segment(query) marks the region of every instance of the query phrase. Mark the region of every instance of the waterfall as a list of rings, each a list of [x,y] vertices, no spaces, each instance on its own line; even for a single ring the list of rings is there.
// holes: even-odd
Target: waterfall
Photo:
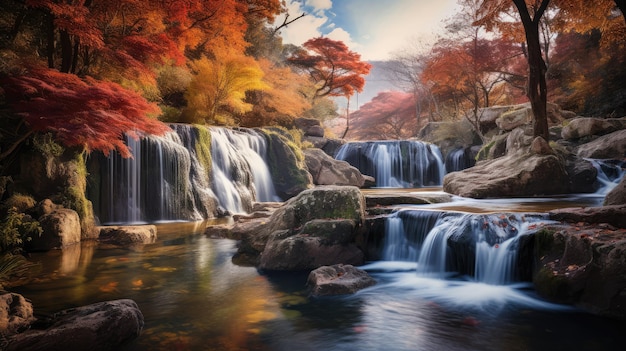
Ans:
[[[417,262],[417,274],[442,278],[452,274],[462,274],[470,276],[476,281],[493,285],[511,284],[522,275],[521,268],[517,264],[521,239],[534,230],[539,222],[547,222],[547,217],[542,214],[471,214],[417,210],[401,210],[387,217],[386,235],[383,258],[385,260],[408,261]]]
[[[626,161],[617,160],[584,159],[591,162],[597,171],[597,184],[598,188],[596,193],[603,195],[605,195],[611,191],[621,180],[626,174]]]
[[[468,148],[459,148],[449,152],[445,159],[445,169],[447,173],[464,170],[465,169],[474,166],[475,161],[471,154],[471,150]]]
[[[88,196],[94,205],[94,212],[102,224],[126,224],[186,220],[199,220],[213,217],[223,210],[235,213],[247,212],[251,209],[253,201],[278,201],[270,173],[264,159],[267,149],[265,137],[256,131],[248,129],[233,130],[181,124],[171,124],[172,131],[162,136],[144,136],[138,139],[126,137],[125,141],[133,153],[133,157],[125,159],[118,154],[105,155],[97,154],[89,159],[90,182]]]
[[[441,185],[444,174],[444,167],[440,150],[436,145],[415,141],[387,141],[353,142],[344,144],[337,152],[335,159],[346,161],[358,169],[364,174],[376,178],[376,187],[395,187],[410,188]]]

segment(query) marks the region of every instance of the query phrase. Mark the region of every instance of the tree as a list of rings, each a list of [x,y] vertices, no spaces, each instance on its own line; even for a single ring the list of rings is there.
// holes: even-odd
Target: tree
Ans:
[[[352,114],[354,125],[350,133],[351,138],[366,140],[406,139],[414,135],[416,128],[414,94],[396,91],[388,91],[379,93],[369,102],[364,105],[357,111]]]
[[[370,64],[361,60],[360,54],[352,51],[342,42],[322,37],[318,37],[309,40],[303,44],[304,50],[298,50],[288,60],[293,64],[307,71],[311,79],[315,82],[316,87],[313,99],[328,96],[345,96],[348,100],[356,92],[362,92],[365,82],[364,76],[368,74],[371,68]],[[349,105],[347,110],[345,135],[349,129]]]
[[[262,80],[263,72],[258,63],[253,58],[230,52],[220,53],[214,61],[204,57],[193,62],[193,68],[195,75],[190,84],[185,96],[188,103],[187,107],[183,113],[186,121],[191,122],[201,121],[218,124],[233,124],[233,116],[251,111],[253,106],[245,101],[246,92],[253,90],[262,90],[268,87]]]
[[[0,159],[5,157],[30,135],[35,132],[52,132],[63,145],[83,147],[88,151],[97,150],[107,154],[115,150],[125,157],[131,157],[130,151],[124,142],[124,134],[136,137],[141,133],[161,134],[168,130],[168,127],[155,119],[148,118],[149,115],[155,115],[160,111],[156,105],[148,102],[138,94],[123,88],[115,83],[97,81],[89,77],[82,79],[75,75],[44,68],[30,68],[28,74],[3,78],[1,82],[5,92],[6,99],[13,111],[23,118],[29,129],[7,150],[1,155]]]
[[[484,16],[475,23],[486,25],[489,30],[495,27],[501,13],[507,11],[513,5],[518,11],[524,31],[527,50],[526,52],[529,71],[526,94],[530,102],[534,117],[533,133],[535,137],[539,136],[549,141],[548,123],[547,118],[547,98],[546,75],[547,67],[542,52],[542,46],[540,40],[540,25],[542,16],[544,15],[551,0],[532,0],[528,1],[522,0],[512,0],[512,3],[506,0],[489,1],[485,0],[482,4],[480,11]]]

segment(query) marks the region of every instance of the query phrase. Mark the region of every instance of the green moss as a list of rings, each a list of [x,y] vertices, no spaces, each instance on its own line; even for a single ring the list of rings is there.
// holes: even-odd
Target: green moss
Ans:
[[[483,146],[478,153],[475,158],[476,161],[485,160],[487,159],[490,151],[493,146],[494,146],[496,142],[497,141],[493,140]]]
[[[203,167],[206,173],[207,178],[210,179],[212,167],[211,144],[211,135],[210,131],[207,127],[199,125],[194,125],[197,133],[197,139],[195,143],[195,149],[198,160]]]
[[[58,157],[62,155],[65,149],[59,144],[55,142],[52,133],[43,133],[39,134],[35,134],[32,138],[32,146],[34,150],[38,151],[42,154],[49,157]]]
[[[18,193],[16,193],[9,197],[3,204],[3,208],[7,209],[14,208],[19,212],[25,212],[30,209],[34,207],[36,203],[35,199],[31,196]]]

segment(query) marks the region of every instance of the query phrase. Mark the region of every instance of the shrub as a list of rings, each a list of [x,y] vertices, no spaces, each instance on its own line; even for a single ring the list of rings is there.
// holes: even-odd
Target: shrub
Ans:
[[[31,240],[35,236],[39,236],[43,231],[38,221],[34,220],[30,216],[20,212],[14,206],[8,209],[6,217],[0,224],[0,252],[17,252],[21,251],[24,243]]]

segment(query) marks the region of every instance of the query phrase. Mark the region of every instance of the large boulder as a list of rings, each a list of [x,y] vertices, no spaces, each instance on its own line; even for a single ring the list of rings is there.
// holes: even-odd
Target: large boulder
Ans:
[[[7,337],[27,329],[36,319],[33,314],[32,304],[21,295],[13,293],[5,293],[0,296],[0,337]]]
[[[359,189],[351,186],[323,186],[307,190],[288,201],[265,221],[253,226],[253,230],[242,234],[237,254],[246,258],[263,269],[272,270],[310,270],[320,266],[340,263],[359,264],[363,263],[363,255],[353,242],[357,232],[362,227],[365,216],[365,200]]]
[[[38,219],[43,230],[40,236],[34,236],[26,245],[26,249],[30,251],[47,251],[53,249],[63,248],[75,244],[80,243],[81,239],[81,222],[77,212],[70,209],[60,208],[42,216]]]
[[[609,119],[585,117],[577,117],[569,122],[562,130],[561,134],[563,139],[572,140],[593,136],[599,136],[607,134],[626,128],[626,118],[614,119]]]
[[[303,131],[304,136],[317,137],[324,137],[324,130],[319,120],[311,118],[295,118],[294,123],[295,127]]]
[[[621,159],[626,157],[626,129],[616,131],[602,136],[588,143],[581,145],[578,149],[577,156],[583,158],[606,159]]]
[[[272,178],[276,189],[277,195],[283,199],[289,199],[312,186],[312,178],[306,167],[304,156],[298,147],[297,148],[287,133],[283,133],[279,128],[262,130],[268,141],[267,161]]]
[[[304,149],[305,159],[309,172],[312,176],[314,185],[349,185],[359,187],[364,187],[365,179],[359,170],[345,161],[337,160],[326,154],[323,150],[316,148]]]
[[[55,314],[51,325],[44,329],[32,329],[14,336],[10,340],[7,351],[17,350],[46,351],[62,351],[66,350],[81,351],[94,351],[117,350],[125,343],[139,336],[144,324],[144,318],[136,303],[132,300],[124,299],[97,303],[90,305],[66,310]]]
[[[604,206],[615,205],[626,205],[626,177],[623,177],[619,183],[606,195],[604,202]]]
[[[535,234],[535,258],[536,262],[533,280],[537,293],[544,298],[559,303],[572,304],[593,313],[619,319],[626,319],[626,249],[626,231],[607,224],[591,224],[578,223],[570,225],[561,225],[544,228]]]
[[[466,169],[460,172],[453,172],[446,175],[443,182],[443,191],[464,197],[477,198],[510,197],[520,197],[569,193],[569,178],[564,166],[556,156],[550,154],[546,155],[520,151],[516,153],[504,156],[496,159],[478,162],[474,167]]]
[[[351,265],[338,264],[330,266],[322,266],[310,272],[307,281],[307,285],[310,291],[311,295],[316,296],[339,295],[352,294],[360,290],[376,284],[376,281],[364,271]]]

